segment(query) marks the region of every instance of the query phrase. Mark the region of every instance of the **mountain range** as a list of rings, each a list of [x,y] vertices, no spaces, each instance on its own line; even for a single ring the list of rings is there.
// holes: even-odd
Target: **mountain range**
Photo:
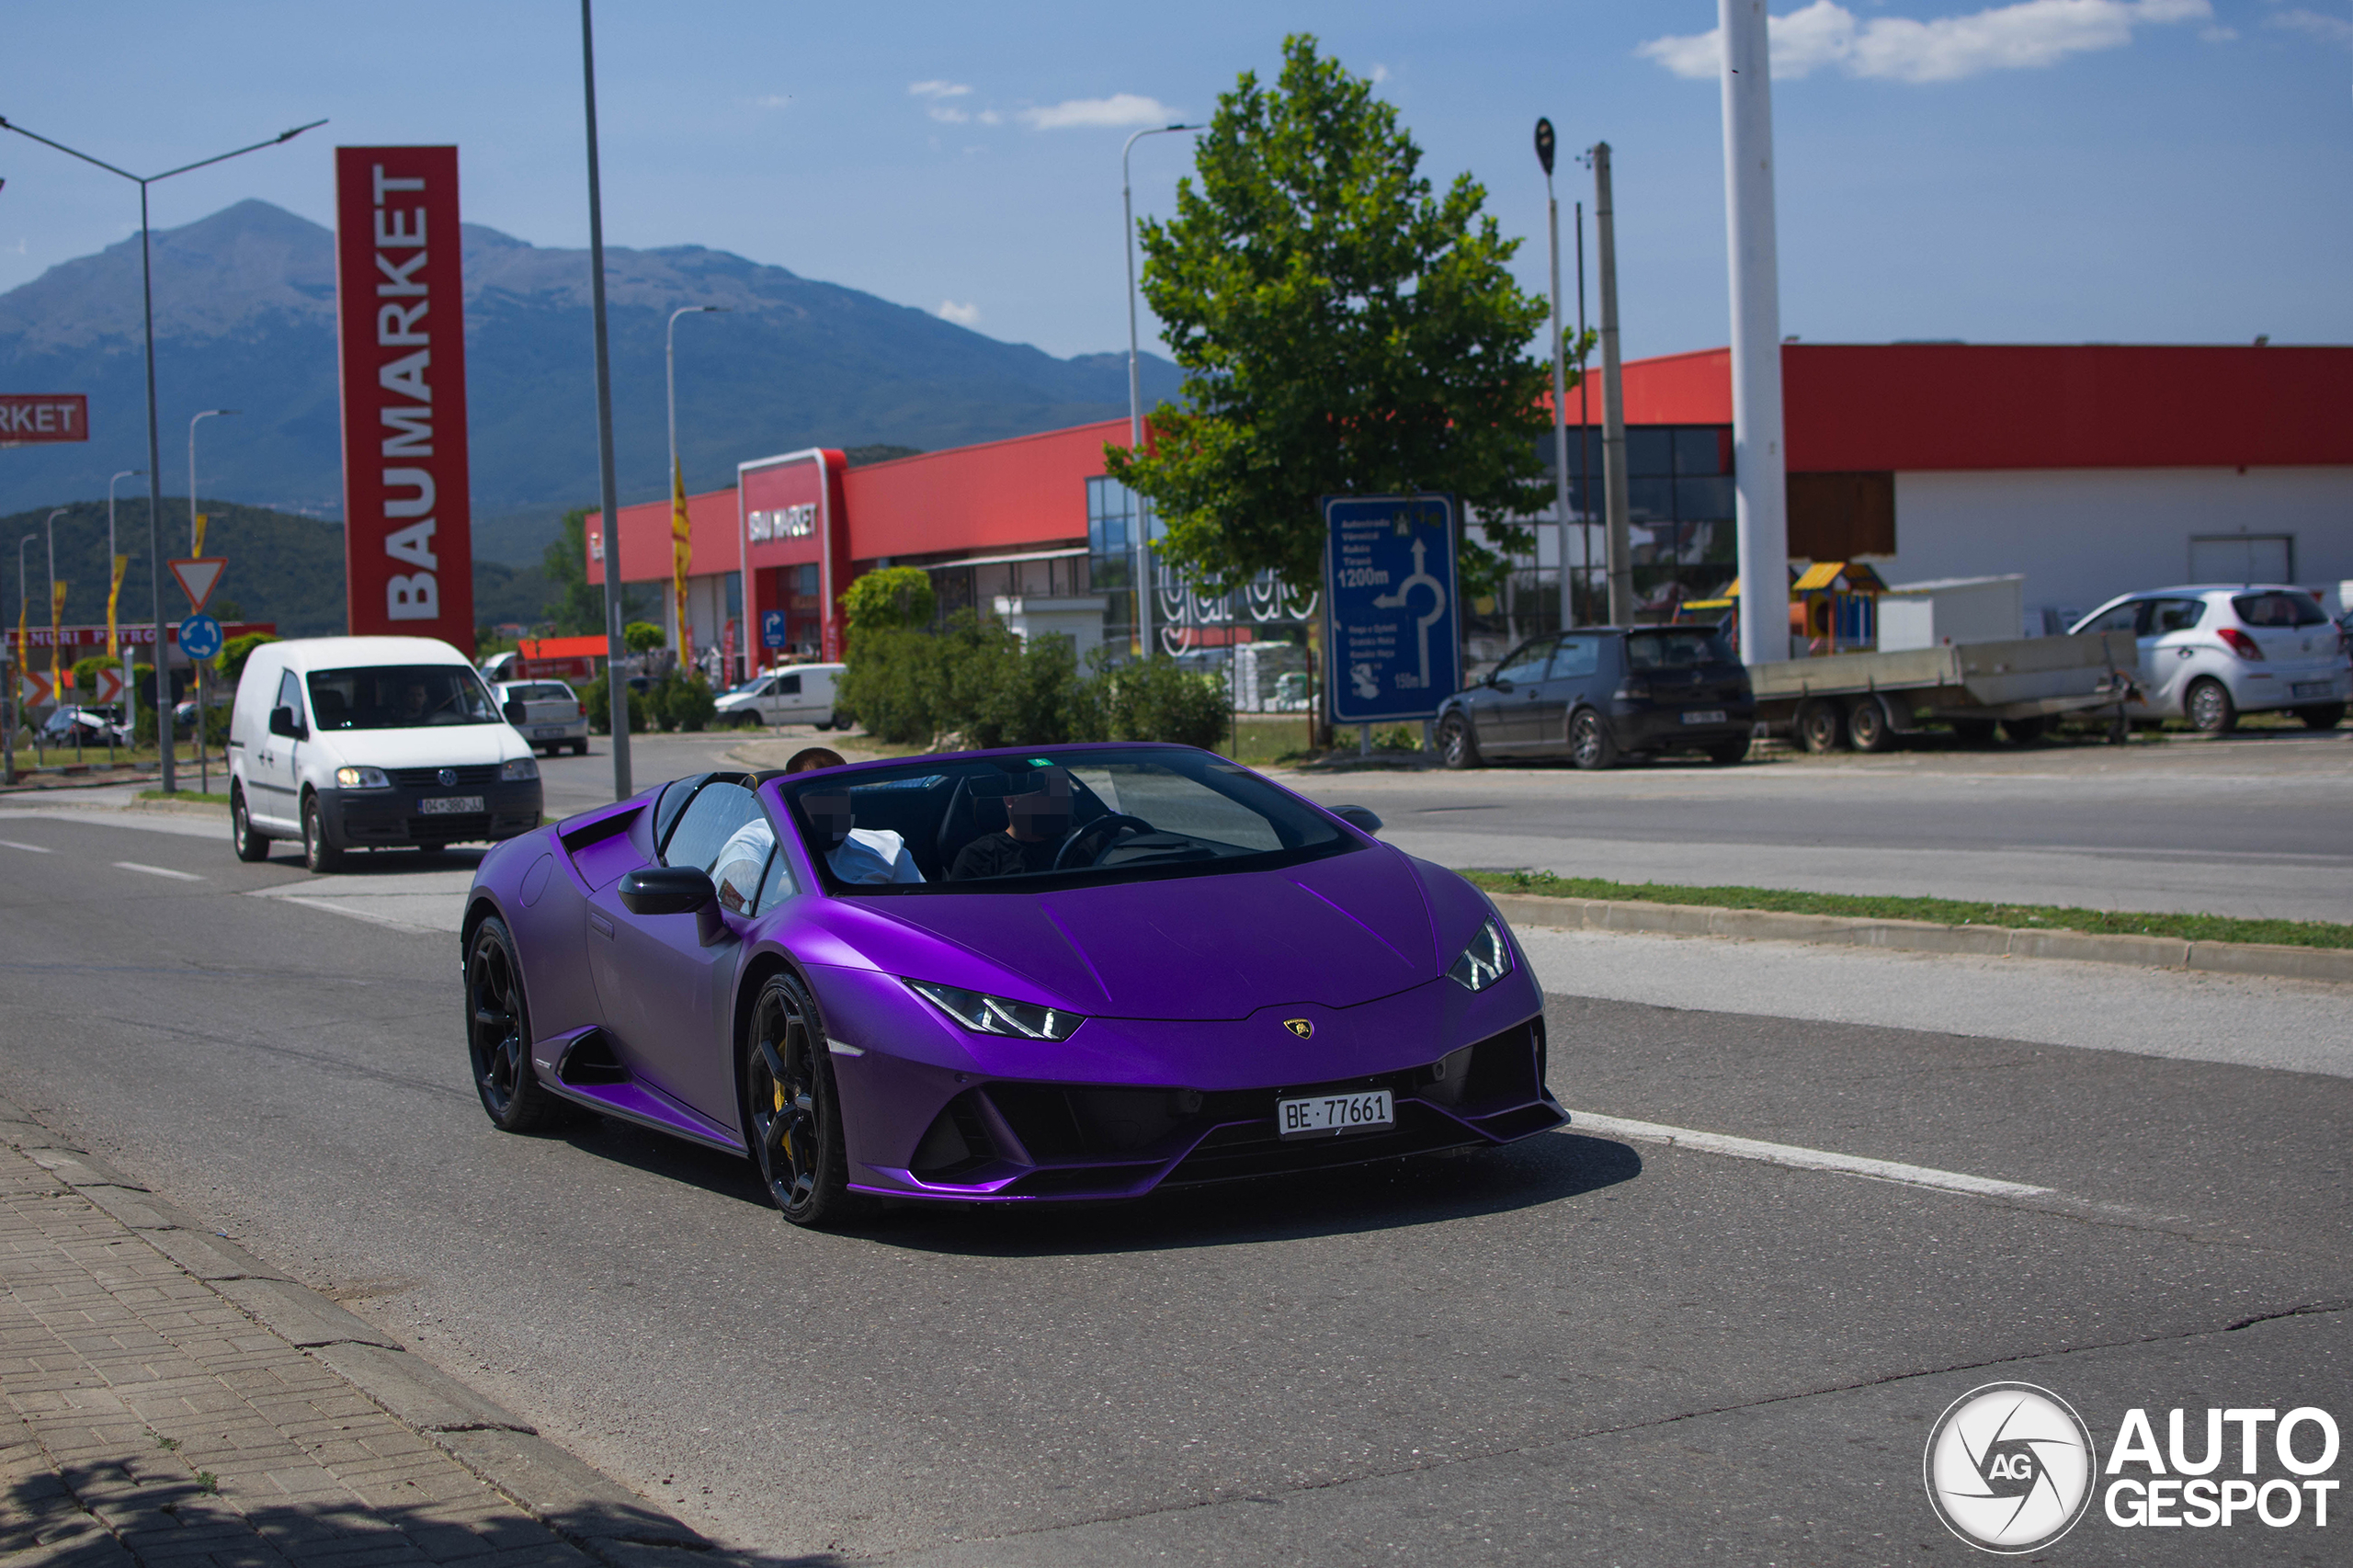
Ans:
[[[663,335],[669,312],[681,304],[719,304],[728,312],[677,323],[679,442],[690,490],[731,483],[738,460],[817,445],[933,449],[1118,416],[1128,408],[1124,354],[1062,358],[987,337],[925,312],[722,252],[685,245],[606,251],[618,475],[622,502],[656,498],[667,491]],[[335,520],[342,506],[333,233],[326,228],[266,202],[251,199],[152,238],[164,494],[186,496],[188,422],[199,409],[237,408],[237,418],[207,422],[199,436],[199,492],[278,511]],[[534,564],[564,507],[594,504],[597,486],[588,253],[534,245],[471,223],[463,229],[472,489],[478,557]],[[92,439],[86,443],[0,452],[0,514],[104,496],[108,475],[143,461],[145,435],[137,235],[0,294],[0,391],[87,392]],[[1145,355],[1141,378],[1147,406],[1177,395],[1178,371],[1165,359]]]

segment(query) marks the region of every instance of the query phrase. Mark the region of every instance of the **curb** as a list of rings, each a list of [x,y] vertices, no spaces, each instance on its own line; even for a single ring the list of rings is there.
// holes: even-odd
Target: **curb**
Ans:
[[[484,1483],[575,1547],[615,1568],[642,1568],[650,1549],[664,1549],[659,1561],[675,1563],[675,1551],[712,1553],[712,1544],[699,1533],[538,1433],[529,1424],[422,1358],[322,1294],[285,1278],[201,1221],[185,1213],[6,1099],[0,1099],[0,1138],[122,1223],[171,1261],[263,1326],[316,1358],[396,1419],[428,1439]]]
[[[1514,926],[1730,937],[1873,948],[1889,950],[2088,961],[2353,984],[2353,950],[1982,926],[1946,926],[1928,922],[1799,914],[1632,901],[1589,900],[1534,894],[1490,893],[1496,910]]]

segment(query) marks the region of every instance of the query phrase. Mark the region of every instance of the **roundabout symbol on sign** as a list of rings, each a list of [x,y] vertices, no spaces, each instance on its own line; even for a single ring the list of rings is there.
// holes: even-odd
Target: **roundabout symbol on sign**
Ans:
[[[199,660],[211,658],[220,653],[222,643],[222,630],[219,621],[201,613],[189,616],[178,628],[178,645],[190,658]]]

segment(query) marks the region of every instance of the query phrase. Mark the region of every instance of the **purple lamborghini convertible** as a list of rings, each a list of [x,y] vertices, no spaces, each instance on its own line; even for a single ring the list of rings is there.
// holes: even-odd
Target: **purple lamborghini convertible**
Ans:
[[[1129,1198],[1163,1187],[1302,1171],[1524,1138],[1567,1119],[1547,1089],[1541,996],[1501,917],[1471,884],[1371,837],[1379,820],[1360,807],[1326,811],[1232,762],[1181,745],[1106,744],[946,755],[790,775],[706,772],[495,846],[472,886],[461,935],[469,1052],[483,1106],[502,1130],[543,1128],[583,1108],[752,1158],[790,1221],[839,1222],[878,1198],[992,1202]]]

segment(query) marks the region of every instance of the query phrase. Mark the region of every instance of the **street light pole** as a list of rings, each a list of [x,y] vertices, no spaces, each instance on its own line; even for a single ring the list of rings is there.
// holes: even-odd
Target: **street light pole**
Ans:
[[[1135,142],[1143,136],[1205,130],[1199,124],[1172,124],[1136,131],[1127,140],[1122,150],[1122,188],[1130,337],[1129,373],[1131,402],[1131,452],[1141,452],[1142,438],[1140,385],[1139,338],[1130,154]],[[1135,497],[1138,643],[1140,656],[1149,657],[1153,650],[1153,571],[1147,504],[1140,494]]]
[[[240,411],[229,409],[213,409],[199,412],[190,419],[188,439],[188,466],[189,483],[188,504],[191,557],[199,552],[201,542],[198,532],[196,446],[197,424],[205,417],[236,415]]]
[[[615,801],[625,800],[632,793],[628,712],[629,689],[623,669],[621,557],[618,529],[609,361],[593,49],[592,0],[582,0],[583,66],[592,279],[593,326],[599,466],[601,536],[604,551],[604,592],[608,653],[607,676]]]
[[[675,360],[675,324],[681,315],[691,313],[723,313],[726,308],[713,305],[693,305],[676,308],[670,313],[665,328],[665,368],[669,459],[672,471],[674,578],[677,569],[675,563],[678,531],[685,519],[685,496],[682,470],[677,447]],[[675,584],[673,597],[679,659],[682,666],[686,664],[688,653],[684,615],[683,584]]]
[[[161,590],[160,525],[160,464],[153,301],[149,187],[154,183],[286,142],[328,121],[324,119],[288,130],[273,138],[148,176],[140,176],[0,118],[0,129],[9,130],[137,184],[140,189],[142,296],[150,514],[151,596],[157,657],[155,661],[162,790],[167,794],[176,791],[174,754],[166,724],[170,709]]]
[[[14,783],[13,732],[22,719],[22,672],[28,667],[30,648],[28,628],[28,596],[27,579],[26,549],[40,536],[28,532],[19,539],[19,619],[17,643],[18,659],[15,666],[16,678],[8,696],[8,750],[6,763],[8,782]],[[36,734],[37,767],[40,760],[38,738]]]
[[[1546,179],[1550,246],[1552,363],[1556,491],[1556,519],[1561,597],[1559,627],[1565,631],[1574,621],[1569,552],[1570,524],[1565,418],[1565,384],[1557,204],[1552,188],[1556,136],[1548,118],[1540,118],[1535,131],[1535,146]]]

